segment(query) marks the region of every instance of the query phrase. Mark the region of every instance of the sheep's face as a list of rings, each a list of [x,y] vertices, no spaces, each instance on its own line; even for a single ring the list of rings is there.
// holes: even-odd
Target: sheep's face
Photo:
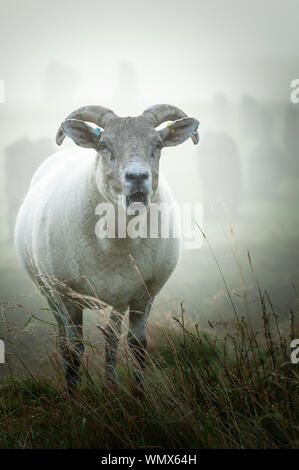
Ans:
[[[101,156],[102,170],[102,174],[105,189],[114,200],[120,196],[124,207],[128,210],[132,203],[142,203],[145,208],[147,208],[158,187],[160,153],[163,145],[162,139],[157,131],[152,127],[146,119],[140,117],[138,118],[119,118],[112,121],[106,126],[99,141],[99,152]]]
[[[63,128],[65,134],[72,138],[77,145],[94,148],[98,154],[98,166],[97,177],[101,179],[101,186],[107,198],[115,203],[121,200],[125,209],[129,212],[137,203],[141,203],[143,208],[148,208],[151,200],[157,191],[159,175],[159,164],[161,149],[165,146],[177,145],[185,140],[193,134],[197,128],[198,120],[191,118],[184,118],[173,122],[161,130],[156,130],[147,118],[140,116],[136,117],[117,118],[108,122],[103,131],[98,128],[94,128],[82,121],[71,119],[64,121]]]

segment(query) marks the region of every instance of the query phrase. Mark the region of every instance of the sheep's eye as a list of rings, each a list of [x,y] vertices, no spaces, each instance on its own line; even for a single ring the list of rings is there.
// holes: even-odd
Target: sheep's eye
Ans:
[[[155,158],[159,158],[161,152],[162,146],[163,145],[159,144],[155,146],[153,153],[153,157]]]
[[[100,151],[101,153],[104,157],[112,159],[113,157],[112,158],[112,153],[110,149],[106,144],[102,143],[100,143]]]

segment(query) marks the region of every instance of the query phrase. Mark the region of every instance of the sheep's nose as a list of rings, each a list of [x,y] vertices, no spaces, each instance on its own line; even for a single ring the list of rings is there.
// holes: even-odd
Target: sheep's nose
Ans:
[[[149,172],[146,170],[127,170],[125,174],[126,181],[127,180],[133,182],[139,183],[143,182],[149,178]]]

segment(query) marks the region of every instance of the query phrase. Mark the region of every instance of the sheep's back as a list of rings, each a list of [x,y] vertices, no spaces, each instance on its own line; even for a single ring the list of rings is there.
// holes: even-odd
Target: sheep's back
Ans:
[[[62,267],[66,265],[65,275],[69,274],[70,260],[71,254],[74,250],[71,237],[66,238],[78,223],[81,196],[84,191],[84,180],[87,176],[90,167],[93,163],[96,152],[73,149],[52,154],[37,170],[33,176],[29,189],[18,213],[15,230],[15,245],[22,263],[32,278],[36,283],[36,273],[53,276],[59,274],[63,277]]]

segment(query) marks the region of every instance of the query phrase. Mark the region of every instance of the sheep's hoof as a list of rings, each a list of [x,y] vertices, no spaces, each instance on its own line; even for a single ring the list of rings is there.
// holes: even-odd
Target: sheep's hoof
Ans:
[[[68,382],[66,386],[67,395],[71,398],[74,398],[79,392],[78,390],[77,383],[72,382]]]
[[[145,398],[145,390],[139,386],[135,386],[132,393],[135,398],[140,400],[144,400]]]
[[[113,395],[115,394],[117,387],[117,383],[114,381],[106,381],[105,385],[104,383],[102,389],[104,393],[108,395],[108,396]]]
[[[142,381],[132,381],[130,385],[130,389],[132,396],[138,399],[144,399],[145,395],[145,389],[144,382]]]
[[[67,374],[66,383],[66,387],[68,395],[73,397],[78,391],[78,385],[79,379],[78,375]]]

